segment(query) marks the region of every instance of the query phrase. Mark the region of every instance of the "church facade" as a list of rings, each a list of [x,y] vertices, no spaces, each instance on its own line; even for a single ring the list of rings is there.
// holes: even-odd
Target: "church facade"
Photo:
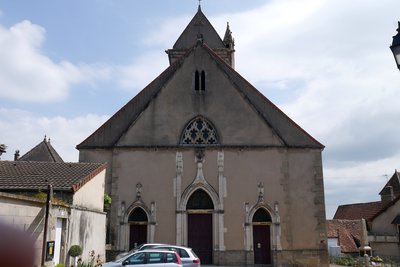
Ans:
[[[141,243],[167,243],[192,247],[204,264],[249,266],[255,264],[263,264],[273,266],[328,266],[322,162],[322,145],[287,116],[239,74],[234,69],[234,41],[228,24],[224,38],[220,37],[199,7],[198,11],[179,37],[172,49],[166,50],[171,65],[91,135],[78,145],[81,162],[107,162],[106,193],[110,194],[113,200],[108,219],[109,241],[114,251],[126,251]]]

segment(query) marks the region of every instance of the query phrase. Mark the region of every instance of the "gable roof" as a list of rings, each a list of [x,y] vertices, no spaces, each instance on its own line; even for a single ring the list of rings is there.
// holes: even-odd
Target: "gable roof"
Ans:
[[[396,169],[394,173],[392,176],[379,193],[381,195],[387,193],[386,190],[389,186],[391,186],[393,190],[394,195],[396,196],[400,195],[400,175],[398,171]]]
[[[247,102],[251,105],[279,139],[282,146],[289,147],[299,147],[323,149],[325,147],[305,131],[247,81],[219,56],[215,51],[221,48],[227,49],[220,37],[206,17],[202,12],[199,5],[198,11],[183,32],[176,42],[173,48],[177,50],[181,50],[185,53],[175,61],[154,80],[117,112],[99,128],[81,143],[77,145],[77,149],[106,148],[111,148],[115,146],[121,138],[136,121],[153,100],[182,66],[186,59],[199,49],[201,49],[210,55],[210,59],[214,62],[221,72],[225,74],[233,86]],[[202,35],[200,39],[195,39],[198,34]],[[230,32],[229,25],[226,30]],[[161,144],[153,144],[154,147]],[[248,143],[243,145],[250,146]],[[178,146],[177,143],[172,146]]]
[[[373,220],[377,217],[383,213],[398,202],[400,199],[400,195],[399,195],[391,201],[385,205],[382,205],[381,209],[377,212],[371,217],[371,220]]]
[[[327,220],[327,238],[338,238],[338,243],[341,248],[341,253],[355,253],[359,251],[358,247],[360,246],[362,238],[362,220],[339,220],[333,219],[335,220]]]
[[[50,139],[46,140],[46,136],[45,139],[17,160],[20,161],[35,161],[56,162],[64,162],[63,160],[57,152],[50,143]]]
[[[170,80],[170,79],[183,62],[183,58],[176,61],[165,70],[155,79],[119,110],[92,134],[77,146],[77,149],[88,148],[112,148],[120,138],[136,120],[143,110],[146,109],[150,102],[160,91],[165,83]]]
[[[246,80],[213,51],[206,43],[198,43],[190,49],[185,56],[176,61],[147,86],[91,135],[76,147],[79,149],[96,148],[112,148],[139,116],[149,105],[150,103],[181,66],[186,58],[198,49],[202,49],[207,52],[218,67],[228,78],[246,101],[256,109],[259,114],[281,140],[285,147],[303,147],[323,149],[324,146],[307,133],[261,93]]]
[[[381,210],[383,206],[381,201],[375,201],[377,202],[358,203],[354,204],[340,205],[337,209],[333,219],[354,220],[356,220],[365,219],[369,221]]]
[[[199,5],[197,12],[175,43],[172,49],[180,49],[184,50],[192,47],[195,42],[200,39],[211,47],[214,48],[226,48],[221,38],[207,18],[203,13]]]
[[[43,190],[47,188],[47,184],[50,183],[54,190],[75,192],[94,177],[106,168],[106,164],[92,163],[77,163],[43,162],[11,161],[0,161],[0,191],[22,191]]]

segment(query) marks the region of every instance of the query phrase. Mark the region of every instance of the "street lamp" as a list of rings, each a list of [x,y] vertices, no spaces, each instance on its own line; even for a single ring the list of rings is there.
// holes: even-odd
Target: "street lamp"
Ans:
[[[390,48],[393,53],[396,63],[397,66],[400,70],[400,20],[398,23],[397,33],[394,37],[393,35],[393,41],[391,46],[390,47]]]

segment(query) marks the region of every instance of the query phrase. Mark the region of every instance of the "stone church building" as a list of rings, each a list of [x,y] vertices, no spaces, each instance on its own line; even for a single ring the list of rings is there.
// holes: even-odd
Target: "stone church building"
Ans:
[[[324,146],[301,128],[238,73],[234,69],[234,41],[228,24],[223,40],[218,34],[199,7],[197,12],[171,49],[167,50],[170,66],[78,146],[81,162],[107,162],[106,191],[113,199],[108,221],[109,241],[114,251],[126,251],[141,243],[167,243],[192,247],[204,264],[249,266],[255,264],[263,264],[273,266],[328,266],[322,162],[321,154]]]

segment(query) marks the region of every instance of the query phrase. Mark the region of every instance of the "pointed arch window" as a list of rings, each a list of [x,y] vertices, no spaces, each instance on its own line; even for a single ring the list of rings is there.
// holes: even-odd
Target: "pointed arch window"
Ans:
[[[146,212],[141,208],[135,208],[130,214],[128,220],[130,222],[147,222],[148,220],[148,218]]]
[[[204,210],[208,209],[209,210],[213,210],[214,206],[212,201],[210,197],[204,190],[198,189],[191,195],[188,201],[187,205],[187,209],[198,210]]]
[[[192,145],[196,146],[207,145],[218,145],[218,140],[217,133],[215,129],[212,124],[203,117],[199,116],[190,121],[183,130],[180,143],[184,145]]]
[[[253,223],[270,222],[272,221],[270,214],[264,209],[263,208],[259,208],[255,213],[252,220],[253,222]]]

